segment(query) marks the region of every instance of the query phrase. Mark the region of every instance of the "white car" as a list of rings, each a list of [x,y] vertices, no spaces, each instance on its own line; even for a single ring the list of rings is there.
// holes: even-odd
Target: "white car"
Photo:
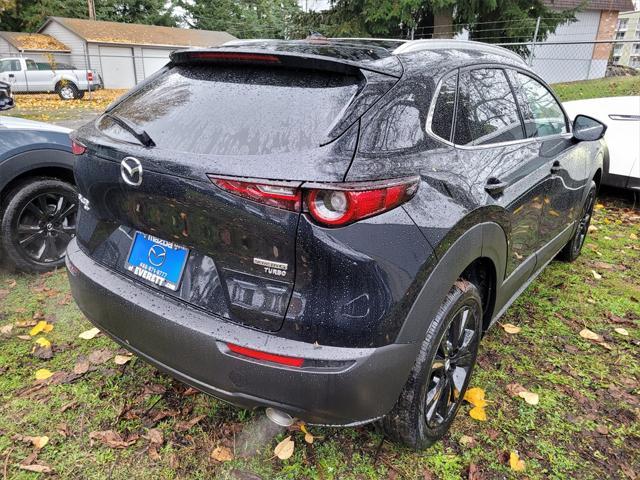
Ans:
[[[590,116],[604,123],[608,126],[605,137],[609,152],[609,159],[605,158],[602,184],[640,191],[640,96],[623,96],[571,101],[562,103],[571,119],[579,113]]]

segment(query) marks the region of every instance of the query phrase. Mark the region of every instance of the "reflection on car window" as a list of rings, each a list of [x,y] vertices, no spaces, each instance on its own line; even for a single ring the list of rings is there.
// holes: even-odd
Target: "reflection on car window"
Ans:
[[[457,75],[452,75],[442,83],[436,103],[432,119],[431,128],[432,132],[443,139],[450,141],[451,137],[453,122],[456,90],[457,86]]]
[[[560,105],[546,88],[533,78],[520,73],[516,73],[517,82],[519,91],[519,101],[522,113],[525,123],[525,129],[528,138],[540,137],[564,133],[567,132],[565,117]]]
[[[500,69],[479,69],[460,73],[458,105],[454,141],[457,145],[484,145],[523,139],[524,135],[513,94],[504,72]]]

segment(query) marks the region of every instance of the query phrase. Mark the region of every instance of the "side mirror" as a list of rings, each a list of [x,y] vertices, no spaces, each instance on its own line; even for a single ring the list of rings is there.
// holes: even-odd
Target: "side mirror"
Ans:
[[[579,114],[575,118],[573,124],[573,135],[576,140],[581,141],[595,141],[601,139],[604,135],[607,129],[607,126],[601,122],[591,117]]]

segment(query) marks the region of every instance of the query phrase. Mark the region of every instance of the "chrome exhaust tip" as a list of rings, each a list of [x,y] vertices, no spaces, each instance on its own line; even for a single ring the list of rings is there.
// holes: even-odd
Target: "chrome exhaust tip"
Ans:
[[[269,407],[265,409],[265,413],[268,419],[275,424],[282,427],[287,427],[291,426],[294,422],[294,418],[290,415],[282,411]]]

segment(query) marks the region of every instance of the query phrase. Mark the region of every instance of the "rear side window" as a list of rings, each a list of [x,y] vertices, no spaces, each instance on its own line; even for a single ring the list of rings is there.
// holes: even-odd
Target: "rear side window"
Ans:
[[[440,90],[434,108],[431,124],[431,131],[436,135],[445,140],[450,141],[452,133],[457,83],[457,73],[445,79],[441,85]]]
[[[454,143],[460,145],[484,145],[523,139],[524,135],[522,125],[519,118],[516,102],[503,69],[477,69],[460,73],[459,81],[459,91]]]
[[[38,70],[38,68],[35,62],[32,60],[27,59],[26,62],[27,70]]]
[[[111,113],[128,120],[146,131],[159,148],[198,154],[229,155],[255,155],[301,151],[319,146],[330,127],[357,91],[360,80],[355,76],[311,70],[293,71],[255,66],[225,66],[186,65],[175,67],[146,85],[114,108]],[[104,116],[98,126],[108,135],[131,142],[130,136]]]
[[[542,137],[557,134],[566,133],[567,129],[565,116],[560,106],[551,93],[539,82],[533,78],[520,73],[515,73],[516,82],[521,110],[525,124],[525,130],[528,138]]]

